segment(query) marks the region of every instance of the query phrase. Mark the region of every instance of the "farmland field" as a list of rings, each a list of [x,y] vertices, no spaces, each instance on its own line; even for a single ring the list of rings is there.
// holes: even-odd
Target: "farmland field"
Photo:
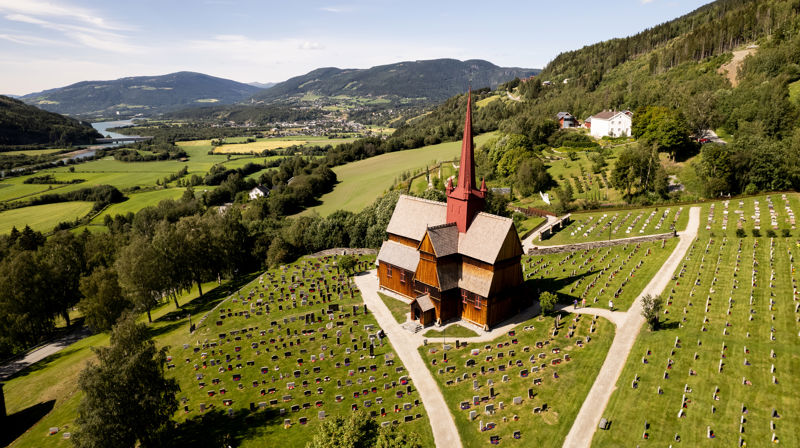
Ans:
[[[133,213],[145,207],[157,205],[161,201],[167,199],[179,199],[186,189],[180,188],[171,188],[128,194],[128,200],[110,206],[92,220],[92,224],[102,224],[105,216],[123,215],[133,211]]]
[[[319,200],[323,203],[304,212],[304,214],[315,212],[322,216],[326,216],[339,209],[354,211],[359,211],[368,205],[392,186],[395,182],[397,176],[403,172],[425,167],[429,163],[434,161],[449,160],[459,157],[462,142],[450,142],[416,149],[389,153],[339,166],[333,169],[339,181],[332,192],[323,195]],[[492,133],[475,136],[475,142],[477,146],[492,137]]]
[[[15,225],[19,231],[28,224],[33,230],[45,232],[50,232],[58,223],[66,221],[73,221],[77,218],[83,217],[92,209],[93,203],[89,202],[65,202],[61,203],[47,204],[27,207],[0,212],[0,234],[6,234],[10,232]]]
[[[214,148],[214,154],[243,153],[260,153],[266,150],[273,150],[287,148],[293,146],[308,146],[317,145],[321,146],[334,145],[351,142],[355,140],[354,138],[336,139],[330,139],[326,137],[301,136],[299,137],[260,138],[255,142],[231,144],[224,144]]]

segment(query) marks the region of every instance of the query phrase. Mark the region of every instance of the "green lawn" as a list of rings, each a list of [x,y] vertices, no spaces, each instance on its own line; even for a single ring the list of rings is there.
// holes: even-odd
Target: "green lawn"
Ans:
[[[700,224],[701,234],[708,235],[735,237],[737,229],[741,227],[747,236],[752,236],[753,229],[757,229],[762,236],[766,236],[768,231],[774,231],[777,236],[781,236],[784,229],[788,230],[793,236],[798,236],[797,223],[792,224],[791,220],[795,213],[800,213],[800,196],[796,193],[775,193],[768,195],[762,195],[740,199],[734,198],[727,201],[719,201],[702,204]],[[772,210],[775,219],[773,223],[769,205],[772,201]],[[758,204],[758,213],[756,213],[756,200]],[[787,205],[792,213],[787,210]]]
[[[441,345],[436,344],[420,347],[420,352],[438,384],[455,419],[464,447],[469,448],[490,446],[490,436],[500,436],[500,446],[521,447],[560,447],[564,440],[603,362],[614,335],[614,325],[603,319],[598,319],[593,326],[591,316],[575,316],[566,314],[560,323],[558,333],[553,337],[554,321],[553,317],[538,317],[522,323],[514,329],[515,333],[506,335],[489,342],[472,344],[448,351],[446,363],[442,361]],[[479,423],[496,425],[493,429],[479,430]],[[494,405],[495,412],[490,416],[485,413],[486,405]],[[520,439],[513,439],[514,431],[520,431]],[[476,411],[476,418],[472,421],[469,416],[471,411]],[[522,403],[514,404],[514,397],[520,397]],[[478,383],[479,389],[473,390],[473,380]],[[576,325],[574,333],[569,337],[572,325]],[[473,396],[479,397],[479,403],[474,403]],[[535,379],[541,379],[541,384],[535,385]],[[503,381],[503,375],[508,375],[508,381]],[[474,362],[474,366],[468,366],[467,361]],[[544,411],[534,413],[535,407]],[[462,402],[468,407],[462,410]]]
[[[128,198],[126,201],[116,204],[110,206],[92,220],[92,224],[102,224],[106,215],[113,216],[126,214],[130,212],[134,213],[143,208],[149,206],[153,206],[166,199],[177,199],[181,197],[185,190],[184,188],[169,188],[128,194]]]
[[[80,201],[78,202],[68,202],[40,205],[21,208],[0,212],[0,234],[6,234],[10,232],[15,225],[19,231],[28,224],[33,230],[45,232],[51,232],[55,226],[61,222],[73,221],[88,214],[93,207],[93,203]]]
[[[612,422],[610,430],[596,432],[594,446],[666,446],[674,442],[675,433],[679,435],[683,446],[738,446],[740,436],[748,446],[769,446],[773,432],[783,446],[800,446],[800,434],[796,430],[800,422],[800,400],[796,392],[799,386],[797,344],[798,325],[795,310],[797,299],[792,286],[796,280],[792,257],[799,254],[795,239],[776,238],[772,244],[769,238],[710,238],[706,235],[699,237],[687,254],[676,278],[668,287],[671,291],[662,319],[666,328],[655,332],[643,330],[634,347],[604,415]],[[647,442],[642,440],[645,422],[649,423]],[[683,418],[678,417],[684,397],[686,401]],[[707,438],[707,426],[716,434],[714,439]],[[773,408],[780,415],[773,418]],[[635,377],[639,382],[633,387]]]
[[[534,229],[548,220],[545,217],[531,216],[522,221],[520,225],[517,230],[521,238],[525,236],[528,232]]]
[[[649,208],[572,214],[572,223],[557,232],[551,237],[542,241],[535,241],[540,245],[555,245],[625,238],[671,232],[672,225],[678,231],[684,230],[688,221],[689,206],[664,206]]]
[[[526,281],[536,290],[555,292],[562,303],[572,303],[577,300],[581,303],[585,298],[587,307],[607,307],[609,299],[613,301],[616,310],[627,310],[672,252],[677,244],[677,237],[669,240],[645,243],[622,245],[577,252],[572,252],[543,255],[523,256],[523,270]]]
[[[378,294],[389,309],[397,322],[401,324],[407,321],[409,317],[410,311],[410,305],[402,301],[379,292]]]
[[[417,149],[393,152],[339,166],[333,169],[339,181],[333,191],[320,197],[322,204],[311,208],[303,213],[317,213],[322,216],[326,216],[340,209],[358,212],[388,190],[395,183],[397,176],[406,171],[422,168],[434,161],[451,160],[458,157],[460,153],[461,142],[450,142]],[[479,145],[493,136],[492,132],[475,137],[475,144]]]
[[[474,337],[479,335],[476,332],[468,328],[455,324],[457,325],[452,325],[443,330],[439,330],[435,328],[430,329],[422,335],[431,338],[448,337],[456,338],[461,337]]]

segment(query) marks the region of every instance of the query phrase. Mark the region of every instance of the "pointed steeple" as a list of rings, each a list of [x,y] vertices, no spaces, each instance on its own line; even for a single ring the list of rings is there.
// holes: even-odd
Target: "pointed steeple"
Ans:
[[[465,233],[476,214],[484,209],[485,203],[486,188],[484,180],[480,189],[476,189],[474,161],[474,148],[472,132],[471,101],[471,90],[468,96],[467,108],[465,121],[458,181],[457,186],[453,189],[451,183],[447,189],[447,222],[455,222],[460,233]]]

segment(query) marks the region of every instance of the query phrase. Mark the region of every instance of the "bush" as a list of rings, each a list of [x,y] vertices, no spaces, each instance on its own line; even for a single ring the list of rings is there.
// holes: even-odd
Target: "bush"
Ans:
[[[641,314],[647,322],[651,330],[656,330],[659,328],[660,324],[659,316],[663,307],[663,300],[660,295],[653,296],[647,293],[642,299],[642,309]]]
[[[783,237],[785,237],[786,238],[791,237],[791,233],[790,229],[786,228],[783,228],[781,232]]]
[[[760,231],[761,230],[753,228],[755,229],[752,229],[752,236],[755,237],[760,237],[761,235]]]
[[[744,238],[746,236],[746,232],[741,228],[737,228],[736,232],[736,236],[740,238]]]
[[[766,232],[766,236],[770,238],[774,238],[777,236],[775,231],[772,229],[768,229]]]
[[[557,295],[547,291],[540,294],[539,299],[542,315],[549,314],[553,311],[554,307],[557,302]]]

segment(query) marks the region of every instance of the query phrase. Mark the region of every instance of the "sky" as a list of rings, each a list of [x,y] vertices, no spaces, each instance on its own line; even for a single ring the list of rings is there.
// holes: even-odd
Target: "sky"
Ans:
[[[441,58],[484,59],[501,66],[541,68],[560,53],[614,37],[625,37],[692,11],[710,0],[513,1],[503,2],[460,0],[395,1],[237,0],[140,0],[135,2],[112,0],[0,0],[0,93],[21,95],[87,80],[104,80],[130,76],[159,75],[179,71],[194,71],[243,82],[279,82],[320,67],[363,68],[402,61]]]

